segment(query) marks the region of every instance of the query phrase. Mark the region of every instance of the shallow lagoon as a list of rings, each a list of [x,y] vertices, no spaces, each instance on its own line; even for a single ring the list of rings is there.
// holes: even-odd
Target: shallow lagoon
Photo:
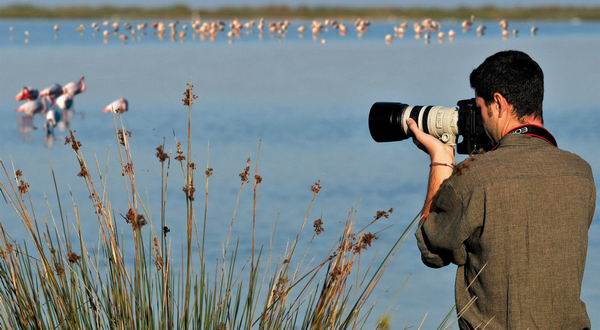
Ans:
[[[90,90],[77,97],[75,105],[78,114],[72,124],[90,161],[94,154],[109,171],[109,192],[116,211],[126,212],[126,201],[119,199],[124,189],[116,158],[112,116],[99,112],[103,106],[122,95],[130,99],[130,110],[123,119],[131,133],[139,185],[153,216],[152,220],[158,221],[159,165],[153,150],[165,137],[168,151],[174,148],[174,134],[184,140],[186,113],[180,101],[187,80],[193,83],[200,98],[194,108],[194,160],[203,167],[209,157],[215,173],[211,180],[208,228],[208,258],[216,259],[220,252],[220,245],[233,210],[240,172],[249,156],[255,161],[258,139],[262,140],[259,169],[264,180],[260,189],[257,221],[259,240],[267,244],[276,221],[275,251],[281,251],[300,225],[310,198],[310,185],[318,178],[324,185],[310,220],[322,217],[326,231],[311,244],[311,255],[324,256],[336,238],[351,207],[357,207],[359,225],[369,222],[376,210],[394,208],[389,229],[382,233],[370,252],[370,256],[382,256],[420,208],[425,191],[429,160],[409,142],[378,145],[370,139],[367,124],[368,110],[374,101],[395,100],[407,103],[453,105],[459,99],[471,97],[467,74],[487,56],[501,49],[521,49],[531,54],[544,69],[546,78],[545,119],[561,148],[578,153],[592,165],[596,178],[600,172],[598,96],[600,73],[596,68],[600,51],[600,24],[590,23],[540,23],[539,37],[528,36],[529,22],[515,23],[522,30],[520,38],[501,41],[496,23],[488,23],[490,33],[482,38],[458,33],[456,41],[439,44],[434,38],[428,46],[410,35],[386,47],[382,37],[391,31],[392,23],[376,23],[363,39],[326,36],[327,43],[298,38],[294,32],[285,40],[255,37],[229,44],[223,38],[216,42],[161,42],[151,39],[124,45],[113,40],[107,45],[89,35],[82,38],[72,30],[79,22],[61,22],[64,30],[56,41],[51,32],[52,22],[0,21],[0,150],[0,157],[23,170],[32,187],[39,218],[49,218],[44,195],[52,203],[54,196],[49,167],[55,168],[65,201],[70,201],[69,190],[83,210],[88,206],[87,193],[77,174],[77,163],[70,149],[62,145],[64,134],[59,132],[53,149],[45,147],[41,130],[24,137],[17,132],[14,95],[24,84],[42,88],[54,82],[67,83],[85,74]],[[373,319],[390,310],[394,324],[416,326],[426,312],[425,328],[436,327],[453,304],[454,267],[434,271],[422,265],[412,237],[399,251],[372,301],[378,303]],[[600,324],[600,293],[600,227],[597,214],[592,226],[583,293],[593,325]],[[171,207],[168,214],[174,246],[183,232],[185,211],[181,194],[182,179],[173,164],[169,196]],[[242,246],[248,251],[251,192],[246,190],[240,207],[239,230]],[[17,241],[24,233],[8,205],[2,203],[0,219]],[[96,221],[91,217],[82,225],[91,238],[96,234]],[[24,28],[31,30],[31,41],[25,46],[21,39]],[[11,40],[7,26],[15,26],[15,34]]]

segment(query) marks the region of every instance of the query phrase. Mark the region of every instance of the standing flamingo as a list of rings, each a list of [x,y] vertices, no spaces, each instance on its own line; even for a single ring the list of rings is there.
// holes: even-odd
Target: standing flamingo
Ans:
[[[57,98],[55,102],[58,108],[63,111],[67,111],[72,109],[73,108],[74,98],[74,94],[70,93],[64,93]]]
[[[64,93],[57,98],[55,102],[56,106],[60,112],[59,120],[57,122],[59,125],[59,130],[64,131],[68,128],[71,120],[74,116],[74,112],[73,108],[74,102],[74,94],[70,93]]]
[[[62,117],[60,112],[53,108],[51,108],[46,112],[45,119],[45,123],[44,125],[46,129],[46,134],[49,135],[53,135],[54,133],[54,129],[61,121]]]
[[[45,113],[53,104],[53,100],[49,97],[44,97],[33,100],[29,100],[20,105],[15,111],[30,116],[40,113]]]

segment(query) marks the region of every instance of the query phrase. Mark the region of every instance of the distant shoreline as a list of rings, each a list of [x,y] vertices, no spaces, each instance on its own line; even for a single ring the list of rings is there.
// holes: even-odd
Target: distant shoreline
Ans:
[[[473,14],[477,19],[488,20],[494,20],[503,18],[511,20],[569,20],[576,19],[584,21],[600,21],[600,6],[543,6],[513,7],[509,8],[488,6],[445,8],[413,7],[342,7],[326,6],[304,7],[277,6],[239,7],[222,7],[215,9],[203,9],[180,5],[157,7],[127,6],[72,6],[50,7],[27,5],[0,6],[0,19],[126,19],[151,19],[155,18],[170,19],[188,19],[194,17],[213,19],[218,18],[224,19],[235,18],[245,19],[250,18],[310,19],[323,18],[350,19],[359,17],[369,19],[421,19],[427,17],[434,19],[453,19],[460,20],[468,18]]]

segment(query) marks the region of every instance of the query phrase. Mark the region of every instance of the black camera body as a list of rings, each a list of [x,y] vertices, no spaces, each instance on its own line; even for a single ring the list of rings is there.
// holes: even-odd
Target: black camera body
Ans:
[[[369,128],[372,138],[378,142],[388,142],[404,140],[412,136],[405,121],[411,117],[424,132],[433,136],[450,145],[456,145],[458,154],[473,154],[491,150],[494,144],[485,131],[480,111],[474,99],[459,100],[456,107],[432,106],[411,106],[402,103],[384,102],[375,102],[371,108],[369,115]],[[458,142],[458,135],[462,136],[462,141]]]

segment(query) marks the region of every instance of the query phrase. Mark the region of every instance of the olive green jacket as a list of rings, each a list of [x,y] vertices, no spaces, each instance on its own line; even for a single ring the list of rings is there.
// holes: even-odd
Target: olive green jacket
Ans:
[[[440,267],[453,263],[458,265],[455,285],[456,305],[461,329],[479,328],[494,329],[583,329],[591,327],[585,306],[580,296],[588,243],[588,230],[594,214],[595,202],[595,186],[590,166],[577,155],[559,149],[539,138],[510,134],[501,140],[497,149],[468,159],[442,185],[433,202],[430,214],[417,231],[416,235],[423,262],[430,267]]]

